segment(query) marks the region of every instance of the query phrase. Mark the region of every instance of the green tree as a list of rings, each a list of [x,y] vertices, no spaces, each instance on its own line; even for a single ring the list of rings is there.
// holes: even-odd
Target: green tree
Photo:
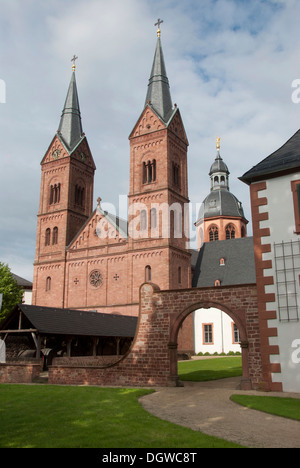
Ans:
[[[2,307],[0,311],[0,321],[2,321],[6,316],[13,308],[17,304],[22,302],[22,297],[23,293],[22,289],[14,278],[12,274],[8,265],[0,262],[0,293],[3,294],[2,301]]]

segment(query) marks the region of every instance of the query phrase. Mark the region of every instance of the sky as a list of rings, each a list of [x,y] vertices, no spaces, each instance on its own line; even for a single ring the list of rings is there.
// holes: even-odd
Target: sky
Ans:
[[[249,188],[237,178],[281,146],[300,128],[300,104],[293,97],[300,86],[300,0],[46,0],[0,0],[0,235],[0,262],[7,263],[14,273],[32,281],[40,187],[41,161],[58,127],[72,71],[71,57],[77,55],[76,76],[83,127],[97,167],[94,188],[94,208],[98,197],[102,197],[102,206],[119,206],[119,197],[129,193],[129,136],[143,109],[156,45],[156,20],[162,18],[161,39],[173,103],[178,104],[189,142],[188,163],[189,196],[191,203],[191,227],[196,220],[197,209],[210,191],[209,169],[216,156],[216,138],[221,137],[221,155],[230,170],[230,191],[242,202],[249,225],[248,234],[252,234]],[[195,232],[191,229],[191,246],[195,248]]]

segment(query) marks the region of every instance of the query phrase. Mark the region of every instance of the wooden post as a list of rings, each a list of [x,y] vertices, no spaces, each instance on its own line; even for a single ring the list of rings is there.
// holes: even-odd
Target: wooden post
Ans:
[[[118,357],[120,353],[120,338],[118,337],[116,339],[117,347],[117,351],[116,352]]]
[[[39,333],[37,336],[37,344],[36,359],[40,359],[41,349],[41,337]]]
[[[93,337],[93,356],[96,356],[97,354],[97,347],[99,340],[99,338],[95,337]]]
[[[70,357],[71,357],[71,348],[72,338],[68,338],[67,341],[67,356]]]

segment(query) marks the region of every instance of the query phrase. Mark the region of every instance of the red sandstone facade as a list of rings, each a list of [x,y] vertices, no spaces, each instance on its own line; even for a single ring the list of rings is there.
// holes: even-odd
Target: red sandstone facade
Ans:
[[[154,281],[161,289],[187,288],[191,286],[191,269],[185,218],[188,203],[187,154],[188,143],[179,111],[176,105],[167,123],[155,110],[149,101],[145,107],[130,136],[130,178],[128,230],[117,219],[102,211],[100,201],[94,212],[92,207],[95,164],[84,133],[79,136],[79,144],[73,148],[66,145],[60,133],[55,136],[41,163],[42,170],[37,232],[36,255],[34,266],[33,295],[32,304],[36,305],[134,315],[138,315],[139,289],[143,281]],[[75,82],[75,74],[72,78],[73,87]]]

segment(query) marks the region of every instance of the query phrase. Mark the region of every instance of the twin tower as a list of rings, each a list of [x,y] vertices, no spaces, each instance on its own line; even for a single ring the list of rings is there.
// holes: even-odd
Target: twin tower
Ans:
[[[102,210],[99,197],[97,208],[93,209],[93,188],[96,165],[83,130],[75,76],[75,55],[71,79],[58,130],[51,142],[41,163],[41,181],[33,287],[33,305],[72,309],[91,310],[124,315],[137,315],[139,308],[139,290],[142,283],[150,281],[156,284],[163,290],[191,288],[191,254],[189,248],[189,241],[187,156],[188,142],[179,108],[172,103],[160,36],[158,28],[156,48],[143,110],[129,137],[130,145],[130,160],[128,210],[128,221]],[[222,159],[218,148],[217,157],[211,168],[211,192],[203,204],[204,211],[197,225],[200,243],[246,236],[246,221],[239,201],[230,193],[228,182],[229,171]]]
[[[164,290],[191,287],[191,272],[190,253],[188,249],[188,222],[184,219],[188,202],[187,157],[188,142],[179,109],[172,102],[160,38],[160,29],[158,29],[156,49],[143,110],[129,137],[130,145],[130,161],[128,207],[128,222],[103,211],[99,198],[97,208],[93,209],[93,193],[95,162],[83,130],[75,76],[75,56],[71,79],[58,130],[51,142],[41,163],[41,181],[37,231],[36,253],[34,265],[33,304],[51,307],[97,311],[127,315],[138,315],[139,288],[145,281],[151,281]]]

